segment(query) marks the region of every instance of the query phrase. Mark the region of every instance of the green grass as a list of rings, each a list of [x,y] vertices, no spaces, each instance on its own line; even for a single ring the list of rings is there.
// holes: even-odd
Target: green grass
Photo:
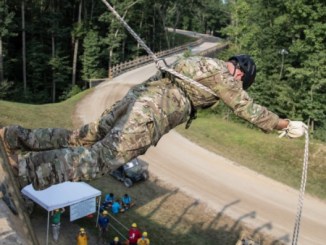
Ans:
[[[265,134],[258,130],[245,127],[241,124],[230,122],[215,116],[199,116],[192,124],[188,130],[184,130],[184,126],[177,127],[177,131],[196,143],[214,152],[272,178],[298,189],[300,185],[304,151],[304,138],[296,139],[278,138],[276,134]],[[308,179],[306,188],[307,192],[322,199],[326,199],[326,161],[326,145],[310,140]]]
[[[65,101],[58,103],[39,105],[27,104],[11,102],[0,100],[0,127],[12,124],[16,124],[21,125],[28,128],[49,127],[61,127],[71,129],[73,126],[72,118],[76,105],[81,98],[88,94],[92,90],[87,90]]]

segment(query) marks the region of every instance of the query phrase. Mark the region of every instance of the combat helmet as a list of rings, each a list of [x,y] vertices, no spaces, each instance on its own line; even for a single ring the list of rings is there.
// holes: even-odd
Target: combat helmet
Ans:
[[[245,90],[249,88],[254,81],[255,80],[256,72],[256,67],[255,63],[252,58],[248,55],[244,54],[238,54],[240,55],[236,55],[229,58],[228,61],[235,61],[236,63],[239,67],[244,73],[244,75],[242,79],[243,83],[243,89]]]

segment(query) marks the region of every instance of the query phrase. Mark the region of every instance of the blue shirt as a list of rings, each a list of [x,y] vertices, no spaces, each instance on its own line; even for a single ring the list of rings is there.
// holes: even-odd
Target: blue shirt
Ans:
[[[125,195],[122,199],[123,203],[126,204],[130,204],[131,202],[131,197],[129,196],[125,197]]]
[[[119,203],[118,202],[114,202],[112,206],[112,212],[115,214],[119,213],[120,209],[121,208]]]
[[[98,221],[99,224],[101,228],[106,228],[108,226],[109,222],[109,217],[100,215]]]
[[[113,202],[114,200],[114,196],[111,197],[108,193],[105,197],[105,202]]]

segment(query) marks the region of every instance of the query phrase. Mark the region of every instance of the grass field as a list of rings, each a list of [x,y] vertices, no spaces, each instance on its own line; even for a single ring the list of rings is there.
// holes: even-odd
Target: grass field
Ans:
[[[178,127],[178,131],[186,137],[205,148],[272,178],[298,189],[300,185],[304,152],[304,138],[297,139],[279,138],[277,134],[263,134],[260,130],[248,128],[240,124],[227,121],[216,116],[201,116],[200,113],[196,120],[194,120],[190,128],[186,131],[183,126]],[[309,170],[306,191],[312,195],[322,199],[326,199],[326,144],[312,140],[310,140],[309,149]]]
[[[162,182],[153,175],[150,180],[136,185],[130,189],[126,189],[123,185],[107,176],[91,182],[94,187],[101,189],[103,194],[113,192],[117,196],[121,196],[127,192],[136,200],[137,204],[134,208],[123,214],[119,214],[116,218],[127,227],[134,222],[138,223],[141,228],[147,230],[153,244],[217,244],[234,245],[241,232],[245,230],[253,232],[242,226],[240,220],[231,220],[221,212],[217,213],[208,209],[205,204],[188,196],[174,187]],[[276,134],[265,134],[253,129],[247,128],[242,125],[226,121],[217,117],[204,117],[200,115],[193,122],[189,130],[184,130],[184,125],[176,129],[181,133],[193,141],[208,149],[257,171],[299,189],[303,156],[304,140],[279,139]],[[76,103],[90,91],[86,91],[64,102],[50,105],[30,105],[0,101],[0,126],[12,124],[19,124],[29,128],[44,127],[61,127],[72,128],[72,117]],[[326,155],[325,145],[318,142],[312,141],[310,145],[309,173],[307,188],[307,192],[325,200],[326,194],[326,167],[325,163]],[[86,227],[95,236],[97,232],[94,226],[94,222],[90,223],[88,219],[81,219],[73,223]],[[265,235],[261,240],[261,244],[282,244]],[[115,236],[116,232],[111,229],[110,236]],[[44,215],[39,210],[34,215]],[[122,233],[127,234],[123,229],[119,229]]]
[[[70,129],[73,128],[73,114],[75,107],[79,100],[89,93],[92,90],[87,90],[65,101],[59,103],[39,105],[27,104],[11,102],[0,100],[0,127],[7,125],[14,124],[21,125],[28,128],[51,127],[61,127]]]

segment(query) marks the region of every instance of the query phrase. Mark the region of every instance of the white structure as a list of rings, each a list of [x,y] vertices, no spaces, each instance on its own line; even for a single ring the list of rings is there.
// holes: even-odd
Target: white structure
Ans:
[[[70,219],[71,221],[78,218],[83,217],[96,211],[96,197],[100,196],[98,203],[100,207],[101,199],[101,191],[98,190],[87,184],[83,182],[64,182],[59,184],[53,185],[45,190],[37,191],[34,189],[32,185],[25,186],[22,190],[21,193],[41,206],[48,211],[46,245],[48,243],[50,212],[56,209],[63,208],[69,206],[71,207],[71,215]],[[99,212],[99,206],[97,216],[98,218]]]

